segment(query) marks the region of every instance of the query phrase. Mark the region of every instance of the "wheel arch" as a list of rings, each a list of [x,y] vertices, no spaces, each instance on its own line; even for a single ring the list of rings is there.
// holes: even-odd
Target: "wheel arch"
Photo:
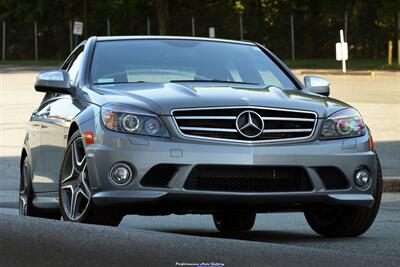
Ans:
[[[76,131],[80,130],[80,128],[77,122],[75,121],[73,121],[70,126],[69,129],[67,140],[67,144],[68,143],[71,137]]]
[[[29,156],[28,155],[27,151],[25,147],[23,147],[21,152],[20,159],[20,175],[22,175],[22,167],[24,163],[25,158]]]

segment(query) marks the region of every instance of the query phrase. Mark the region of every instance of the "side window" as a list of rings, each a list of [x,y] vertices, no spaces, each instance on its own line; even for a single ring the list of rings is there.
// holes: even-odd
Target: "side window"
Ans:
[[[78,76],[80,64],[83,56],[84,45],[80,45],[78,49],[71,54],[61,68],[61,69],[66,70],[69,72],[71,84],[72,83],[73,85],[75,81],[76,83],[77,74]]]
[[[78,56],[72,62],[68,70],[70,77],[71,84],[73,84],[76,80],[77,76],[79,72],[79,69],[81,61],[83,56],[83,52],[80,52]]]

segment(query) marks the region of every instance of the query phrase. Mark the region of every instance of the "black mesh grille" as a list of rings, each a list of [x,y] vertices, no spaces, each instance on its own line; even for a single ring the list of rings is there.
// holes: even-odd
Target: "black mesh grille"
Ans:
[[[159,165],[155,166],[148,171],[143,178],[142,177],[141,184],[142,186],[151,187],[167,187],[170,181],[176,173],[178,170],[178,166],[174,165],[166,164],[161,164],[163,165]]]
[[[347,189],[349,186],[349,184],[343,172],[339,169],[335,167],[317,167],[317,172],[321,179],[326,189],[331,190],[343,189]]]
[[[196,166],[191,172],[184,186],[187,189],[192,190],[215,191],[240,192],[282,192],[311,191],[313,188],[309,178],[305,170],[299,167],[261,167],[225,166],[210,166]]]

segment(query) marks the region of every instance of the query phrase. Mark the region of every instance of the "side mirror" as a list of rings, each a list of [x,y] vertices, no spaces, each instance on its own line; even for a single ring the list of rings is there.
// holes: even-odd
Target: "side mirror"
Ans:
[[[326,96],[329,96],[330,92],[330,90],[329,85],[330,85],[329,81],[326,80],[322,78],[314,76],[305,76],[304,79],[305,86],[308,91],[312,93],[318,94]]]
[[[73,91],[71,87],[69,73],[64,70],[52,70],[50,71],[44,71],[39,73],[36,79],[35,86],[35,90],[39,92],[50,92],[73,95]]]

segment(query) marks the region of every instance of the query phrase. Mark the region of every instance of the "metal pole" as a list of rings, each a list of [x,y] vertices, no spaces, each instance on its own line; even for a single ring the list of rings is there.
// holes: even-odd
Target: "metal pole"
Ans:
[[[76,34],[74,34],[74,48],[78,46],[77,45],[79,44],[79,36]]]
[[[83,27],[85,40],[87,37],[87,0],[84,0],[84,25]]]
[[[108,17],[107,20],[107,35],[110,36],[111,34],[110,25],[110,21]]]
[[[240,28],[240,39],[243,40],[243,19],[241,14],[239,18]]]
[[[345,14],[344,18],[345,22],[344,29],[344,38],[345,42],[347,42],[348,30],[348,12],[349,11],[345,10]]]
[[[150,35],[151,28],[149,27],[151,26],[150,22],[150,18],[148,16],[147,19],[147,35]]]
[[[69,22],[70,38],[70,52],[72,52],[73,48],[73,24],[71,20]]]
[[[398,46],[397,45],[398,51],[398,65],[400,65],[400,12],[398,12],[397,17],[398,34],[397,37],[398,35],[398,40],[397,44]]]
[[[397,44],[397,48],[398,48],[397,50],[398,54],[397,52],[398,60],[398,65],[400,65],[400,39],[398,39]]]
[[[2,60],[5,61],[6,43],[6,23],[7,22],[3,21],[3,25],[2,40]]]
[[[38,22],[34,21],[34,41],[35,57],[35,61],[39,60],[38,59],[38,47],[37,32],[37,23]]]
[[[295,60],[295,48],[294,31],[294,18],[292,13],[290,18],[291,26],[291,46],[292,60]]]
[[[340,39],[341,47],[342,63],[342,69],[343,73],[346,73],[346,64],[345,55],[344,57],[345,53],[344,40],[344,35],[343,30],[340,30]]]
[[[193,15],[191,20],[192,26],[192,36],[195,36],[195,19]]]
[[[388,43],[388,65],[392,65],[393,61],[393,42],[390,40]]]

